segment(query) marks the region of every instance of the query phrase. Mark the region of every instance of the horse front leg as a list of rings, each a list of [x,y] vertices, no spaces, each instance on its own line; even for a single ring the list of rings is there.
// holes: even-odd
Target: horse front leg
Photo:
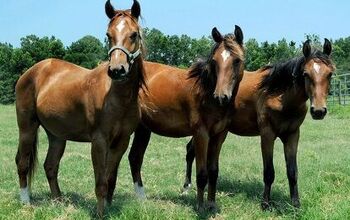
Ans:
[[[107,199],[107,203],[110,205],[112,201],[113,195],[115,188],[116,184],[119,165],[122,158],[122,157],[127,149],[129,143],[130,137],[129,135],[122,135],[120,136],[115,138],[112,143],[108,149],[107,156],[107,178],[108,186]]]
[[[261,204],[263,210],[267,210],[270,206],[270,200],[271,186],[274,181],[275,177],[275,174],[273,162],[273,156],[274,142],[276,138],[275,134],[274,133],[270,127],[266,127],[262,129],[261,136],[261,146],[263,162],[264,187],[263,200]]]
[[[133,141],[128,157],[132,176],[134,184],[135,192],[138,197],[142,199],[145,199],[146,197],[143,186],[141,174],[141,169],[145,152],[147,148],[150,139],[151,133],[151,131],[146,128],[142,125],[140,124],[136,130],[134,134],[134,138]]]
[[[97,213],[100,218],[102,218],[103,217],[104,209],[106,203],[107,189],[106,164],[107,148],[108,147],[107,140],[102,134],[95,134],[92,141],[91,153],[94,172],[95,178],[95,192],[97,199]]]
[[[219,157],[222,145],[226,138],[227,134],[228,131],[223,131],[215,136],[210,138],[208,149],[208,178],[209,182],[208,187],[208,205],[210,210],[216,211],[217,207],[215,199],[216,195],[216,189],[219,170]]]
[[[285,137],[282,140],[284,144],[284,150],[286,165],[288,181],[289,181],[290,193],[291,200],[293,206],[299,208],[300,206],[300,202],[299,198],[297,180],[298,176],[297,159],[297,152],[298,144],[300,133],[299,128],[294,132],[289,134]]]
[[[195,151],[196,163],[196,172],[197,194],[197,207],[199,212],[203,212],[204,210],[204,191],[208,180],[207,161],[207,153],[208,149],[209,137],[208,132],[203,128],[199,129],[197,129],[197,130],[193,137],[193,143]]]

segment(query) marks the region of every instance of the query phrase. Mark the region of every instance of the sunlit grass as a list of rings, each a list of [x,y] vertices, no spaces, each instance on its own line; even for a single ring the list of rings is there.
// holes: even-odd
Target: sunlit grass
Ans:
[[[126,154],[123,158],[119,171],[117,187],[113,204],[107,211],[107,217],[111,219],[191,219],[215,217],[217,219],[259,219],[263,218],[274,219],[350,219],[350,114],[339,116],[341,109],[336,112],[329,115],[322,121],[313,121],[309,116],[302,127],[298,154],[299,168],[299,188],[302,206],[299,210],[295,210],[289,203],[289,192],[285,169],[283,150],[280,141],[276,141],[274,158],[275,162],[276,178],[272,191],[273,206],[272,211],[265,212],[260,209],[260,199],[263,188],[262,175],[262,164],[258,137],[245,138],[229,135],[223,147],[220,158],[220,170],[218,187],[217,200],[220,210],[214,217],[209,213],[199,216],[195,210],[196,194],[195,188],[187,195],[180,195],[184,178],[185,162],[185,146],[189,138],[174,139],[153,135],[144,160],[143,172],[144,182],[148,199],[140,202],[134,195],[133,186]],[[49,188],[42,165],[47,151],[47,140],[44,132],[40,132],[39,159],[39,166],[33,184],[33,204],[29,206],[20,205],[18,194],[18,178],[14,160],[17,149],[17,130],[14,106],[0,106],[0,219],[87,219],[94,216],[95,210],[94,179],[92,168],[89,145],[85,144],[69,142],[60,166],[59,181],[64,195],[62,201],[52,201],[49,196]]]

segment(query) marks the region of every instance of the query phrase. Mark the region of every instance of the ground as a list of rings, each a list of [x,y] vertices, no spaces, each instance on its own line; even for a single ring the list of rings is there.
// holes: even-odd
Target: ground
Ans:
[[[323,121],[314,121],[308,116],[301,128],[301,136],[298,155],[299,173],[299,188],[301,203],[301,209],[294,209],[290,204],[288,183],[286,175],[282,145],[280,141],[276,141],[275,150],[275,161],[276,179],[272,189],[272,199],[274,204],[271,211],[261,211],[260,206],[261,193],[263,189],[262,174],[262,162],[258,137],[238,137],[230,134],[225,142],[221,153],[217,200],[220,209],[217,214],[207,213],[199,216],[195,210],[195,187],[186,195],[181,195],[181,188],[184,180],[185,160],[185,145],[190,138],[173,139],[153,135],[144,162],[143,173],[145,189],[148,197],[147,201],[141,201],[136,198],[133,191],[133,186],[126,154],[124,155],[119,171],[117,187],[112,206],[108,208],[106,217],[110,219],[197,219],[201,218],[234,219],[350,219],[350,116],[349,111],[339,108],[335,108]],[[39,157],[39,165],[33,183],[33,204],[23,206],[19,201],[19,190],[17,173],[14,160],[17,149],[17,130],[14,106],[0,106],[0,219],[88,219],[94,216],[95,210],[94,180],[89,145],[85,144],[69,142],[60,167],[59,180],[63,194],[63,201],[52,201],[49,196],[49,188],[42,165],[47,151],[47,140],[43,131],[40,132]]]

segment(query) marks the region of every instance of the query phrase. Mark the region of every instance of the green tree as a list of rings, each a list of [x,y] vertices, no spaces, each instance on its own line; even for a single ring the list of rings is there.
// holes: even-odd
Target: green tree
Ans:
[[[107,59],[107,55],[106,48],[100,41],[100,40],[92,36],[86,36],[77,41],[72,43],[67,49],[66,54],[64,57],[65,60],[90,69],[94,68],[102,61]]]
[[[30,57],[31,56],[35,63],[48,58],[57,58],[61,59],[64,57],[65,53],[65,49],[63,44],[60,40],[56,39],[53,35],[51,38],[47,37],[40,38],[34,35],[30,35],[23,38],[21,38],[21,49],[22,49],[24,53],[29,53]]]

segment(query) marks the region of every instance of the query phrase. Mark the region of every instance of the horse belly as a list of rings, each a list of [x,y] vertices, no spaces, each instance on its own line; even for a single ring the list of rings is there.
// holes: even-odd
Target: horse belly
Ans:
[[[180,114],[176,112],[167,112],[163,113],[157,112],[158,113],[143,115],[142,118],[142,122],[153,132],[160,135],[170,137],[181,137],[190,136],[192,132],[191,131],[190,125],[186,115],[184,114]]]
[[[255,136],[259,135],[259,127],[257,122],[257,118],[255,114],[251,113],[248,111],[237,111],[233,117],[232,116],[231,122],[229,127],[229,131],[234,134],[242,136]]]
[[[38,115],[41,125],[53,135],[62,139],[67,140],[83,142],[89,142],[91,139],[90,130],[87,125],[88,125],[84,112],[79,112],[59,111],[59,108],[54,110],[46,110],[45,112],[38,110]]]

